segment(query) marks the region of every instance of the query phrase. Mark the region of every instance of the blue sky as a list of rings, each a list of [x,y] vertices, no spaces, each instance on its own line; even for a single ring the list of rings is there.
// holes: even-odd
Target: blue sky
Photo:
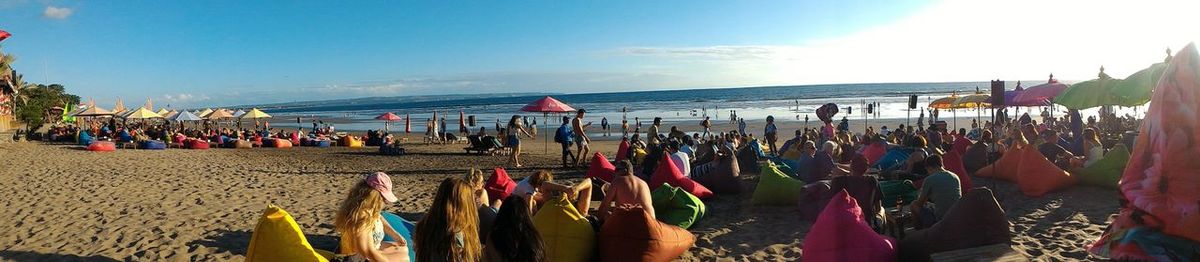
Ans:
[[[1013,1],[1002,4],[961,1],[386,1],[357,2],[309,1],[115,1],[111,2],[0,0],[0,28],[14,35],[0,44],[19,58],[16,66],[32,82],[63,83],[70,91],[108,105],[119,96],[130,105],[152,97],[158,105],[201,106],[379,96],[512,92],[545,92],[568,93],[743,86],[858,82],[923,81],[980,81],[993,78],[1037,78],[1054,71],[1062,78],[1093,78],[1098,67],[1113,62],[1110,74],[1122,76],[1163,58],[1165,47],[1179,48],[1198,35],[1195,26],[1149,30],[1140,29],[1163,23],[1161,17],[1176,5],[1195,7],[1194,1],[1164,1],[1131,6],[1123,2],[1066,1],[1048,5],[1039,1]],[[1130,31],[1120,27],[1137,28],[1136,41],[1095,41],[1096,30]],[[986,35],[977,31],[993,32],[1018,44],[979,44]],[[1156,23],[1113,22],[1105,16],[1155,17]],[[1032,62],[1052,56],[1070,58],[1069,62]],[[1029,44],[1055,38],[1073,39],[1046,44]],[[990,49],[989,55],[971,55],[975,49]],[[1188,37],[1158,37],[1166,32]]]

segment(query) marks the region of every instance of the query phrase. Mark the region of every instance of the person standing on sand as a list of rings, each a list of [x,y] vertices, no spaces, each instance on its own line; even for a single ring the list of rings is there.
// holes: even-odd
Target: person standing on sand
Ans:
[[[610,134],[608,121],[606,117],[602,117],[601,123],[601,127],[604,132],[604,136],[608,137]]]
[[[699,125],[703,128],[703,132],[702,137],[708,138],[711,134],[710,132],[711,124],[710,118],[706,116]]]
[[[744,119],[742,118],[738,118],[737,122],[738,126],[738,129],[739,133],[745,135],[749,135],[745,130],[747,126],[747,125]]]
[[[353,187],[335,215],[334,228],[341,236],[339,244],[342,255],[351,255],[351,259],[378,261],[410,261],[408,250],[408,244],[380,214],[385,204],[394,203],[397,199],[392,190],[392,183],[389,176],[381,172],[377,172],[368,176]],[[384,235],[390,236],[395,242],[383,242]]]
[[[623,117],[621,126],[622,136],[623,138],[627,138],[629,135],[629,125],[627,119],[624,119]]]
[[[508,146],[512,148],[512,153],[509,160],[509,165],[516,168],[524,167],[520,164],[519,157],[521,152],[520,141],[520,137],[522,134],[532,139],[535,137],[526,130],[520,121],[521,117],[517,115],[513,115],[508,124],[507,128],[508,132],[507,139]]]
[[[590,140],[585,131],[586,127],[590,126],[590,122],[586,125],[582,122],[586,112],[586,109],[578,109],[576,116],[572,121],[572,127],[575,137],[575,141],[577,148],[577,163],[581,166],[586,166],[585,156],[587,156],[590,150],[589,144]]]
[[[659,137],[661,124],[661,117],[655,117],[654,121],[648,130],[647,135],[646,134],[648,144],[652,145],[656,145],[660,143]]]
[[[572,163],[577,163],[577,157],[573,155],[570,148],[574,138],[574,135],[570,126],[569,127],[570,117],[564,116],[562,118],[562,125],[555,131],[555,141],[561,145],[562,152],[562,164],[564,168],[569,167],[568,157],[570,158]]]
[[[779,154],[778,150],[776,146],[777,136],[777,128],[774,122],[773,116],[768,116],[766,120],[767,122],[764,128],[764,136],[767,140],[768,145],[770,151],[774,154],[778,156]]]

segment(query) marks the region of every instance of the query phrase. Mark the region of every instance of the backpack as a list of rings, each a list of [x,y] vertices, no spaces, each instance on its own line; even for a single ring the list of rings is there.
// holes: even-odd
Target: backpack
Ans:
[[[565,144],[573,142],[573,138],[574,134],[570,127],[566,125],[562,125],[557,129],[554,140],[556,143]]]

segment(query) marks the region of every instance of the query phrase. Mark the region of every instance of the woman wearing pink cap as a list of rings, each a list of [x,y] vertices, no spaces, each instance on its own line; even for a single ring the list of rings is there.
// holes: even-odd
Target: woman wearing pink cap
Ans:
[[[368,176],[363,180],[356,184],[342,203],[335,217],[335,230],[341,233],[340,252],[351,256],[350,261],[409,261],[407,243],[380,214],[386,203],[393,203],[398,200],[392,191],[392,183],[388,174],[377,172]],[[385,234],[396,240],[396,242],[383,242]]]

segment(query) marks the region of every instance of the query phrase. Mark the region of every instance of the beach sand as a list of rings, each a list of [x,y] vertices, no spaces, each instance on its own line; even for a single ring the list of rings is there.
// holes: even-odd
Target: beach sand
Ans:
[[[375,148],[331,148],[171,150],[161,151],[121,150],[107,154],[84,151],[77,146],[45,144],[34,142],[0,144],[5,164],[0,165],[0,218],[0,261],[86,260],[91,261],[241,261],[257,221],[267,204],[276,204],[292,214],[315,248],[334,249],[338,241],[332,225],[334,212],[347,190],[365,174],[379,170],[392,175],[400,201],[386,209],[410,219],[419,219],[431,202],[437,184],[444,178],[463,174],[470,168],[486,168],[503,165],[507,157],[462,155],[463,144],[423,145],[414,137],[407,156],[378,156]],[[975,185],[993,187],[1013,226],[1014,248],[1036,259],[1052,261],[1090,259],[1084,247],[1099,236],[1117,210],[1117,190],[1078,186],[1038,198],[1024,197],[1014,184],[975,178]],[[679,259],[686,261],[796,261],[801,256],[803,239],[811,223],[799,221],[795,206],[766,207],[750,205],[749,199],[758,177],[746,169],[741,195],[719,195],[706,202],[710,212],[690,230],[699,237],[694,247]],[[544,155],[542,133],[537,140],[525,140],[524,162],[529,168],[508,170],[513,177],[521,178],[540,168],[550,168],[562,179],[578,180],[585,170],[558,169],[558,151],[552,144]],[[612,155],[617,143],[611,140],[593,142],[593,149]]]

